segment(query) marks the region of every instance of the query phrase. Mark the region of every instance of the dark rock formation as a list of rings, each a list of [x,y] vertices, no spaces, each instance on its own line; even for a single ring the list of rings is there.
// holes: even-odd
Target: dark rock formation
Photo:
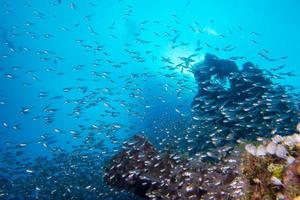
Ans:
[[[228,158],[217,164],[212,165],[208,163],[204,163],[198,158],[185,158],[169,152],[160,152],[153,147],[143,136],[136,136],[132,141],[125,143],[123,150],[114,157],[111,162],[107,165],[105,179],[108,184],[117,188],[129,190],[146,199],[172,199],[176,200],[195,199],[216,199],[237,198],[241,196],[242,181],[240,179],[236,159]]]
[[[234,61],[220,59],[213,55],[207,54],[203,63],[194,66],[194,74],[195,78],[198,83],[198,94],[196,95],[192,104],[193,117],[192,128],[189,129],[191,139],[195,135],[199,135],[194,141],[194,152],[225,145],[223,144],[234,143],[239,139],[244,139],[253,140],[259,136],[266,137],[271,137],[274,133],[282,135],[292,134],[295,125],[299,120],[299,111],[294,101],[286,92],[285,88],[281,86],[276,86],[264,73],[261,69],[249,62],[245,63],[240,71]]]

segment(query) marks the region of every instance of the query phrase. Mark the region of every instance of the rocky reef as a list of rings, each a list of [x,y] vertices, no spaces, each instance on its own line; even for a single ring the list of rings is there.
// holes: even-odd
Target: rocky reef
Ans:
[[[300,197],[300,134],[294,133],[293,135],[282,137],[278,135],[274,136],[271,141],[265,141],[257,146],[248,143],[245,148],[246,152],[243,158],[241,168],[246,181],[245,182],[246,199],[281,199],[290,200]],[[300,126],[299,122],[298,126]]]
[[[144,199],[167,199],[165,200],[186,199],[215,199],[219,200],[228,199],[260,200],[267,199],[280,199],[293,200],[300,197],[300,134],[296,133],[290,136],[282,137],[278,135],[274,136],[270,141],[266,140],[257,145],[251,144],[242,144],[243,148],[239,145],[232,149],[229,154],[220,161],[214,163],[203,161],[200,155],[189,157],[169,152],[162,152],[156,149],[145,137],[136,135],[131,141],[124,143],[123,150],[114,157],[106,167],[105,180],[108,185],[121,189],[125,189],[133,192]]]
[[[221,59],[208,53],[203,62],[193,67],[193,72],[198,85],[198,92],[192,103],[192,121],[176,142],[177,148],[158,148],[143,136],[137,135],[129,141],[124,143],[122,150],[109,161],[105,168],[105,181],[111,187],[131,191],[144,199],[185,200],[214,199],[218,200],[231,199],[257,200],[280,199],[292,200],[300,198],[300,124],[298,124],[295,132],[295,126],[300,120],[297,104],[284,87],[274,84],[265,72],[250,62],[245,63],[240,70],[234,61]]]
[[[146,199],[206,199],[223,199],[234,198],[238,199],[243,195],[242,190],[243,184],[240,175],[238,159],[232,157],[228,157],[221,162],[217,163],[205,163],[201,161],[201,157],[197,156],[191,158],[169,152],[160,152],[145,138],[141,136],[136,136],[130,141],[125,143],[122,151],[113,158],[106,168],[105,180],[111,186],[121,189],[127,189]],[[240,155],[238,151],[234,151],[236,156]]]

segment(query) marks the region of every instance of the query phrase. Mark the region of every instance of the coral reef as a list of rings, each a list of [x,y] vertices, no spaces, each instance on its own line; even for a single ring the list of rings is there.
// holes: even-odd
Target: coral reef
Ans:
[[[257,147],[251,144],[247,144],[245,148],[246,152],[243,156],[241,167],[244,179],[245,186],[244,190],[245,194],[245,199],[279,199],[292,200],[300,197],[300,134],[296,133],[290,136],[282,137],[278,135],[274,136],[271,141],[267,142],[265,141]]]
[[[136,135],[130,142],[125,142],[123,148],[106,166],[105,180],[108,185],[121,189],[125,189],[133,192],[144,199],[163,199],[167,200],[192,199],[215,199],[219,200],[228,199],[261,200],[283,199],[288,200],[295,200],[299,199],[300,193],[300,134],[296,133],[292,135],[284,137],[276,135],[270,140],[264,140],[260,143],[255,145],[249,143],[245,145],[244,152],[239,145],[229,151],[222,159],[211,162],[202,159],[204,156],[199,154],[191,157],[175,154],[171,152],[162,152],[155,148],[145,137]]]
[[[172,150],[166,146],[163,151],[156,149],[144,136],[135,136],[131,141],[124,143],[123,149],[116,155],[112,159],[106,166],[105,179],[106,183],[111,186],[131,191],[145,199],[183,200],[188,199],[245,199],[254,200],[265,199],[291,199],[298,198],[300,189],[299,184],[300,134],[292,134],[294,130],[293,125],[300,121],[299,113],[293,98],[288,95],[285,88],[274,84],[261,69],[249,62],[245,63],[240,71],[234,61],[221,59],[208,53],[203,62],[193,67],[193,72],[198,85],[198,92],[192,103],[192,119],[189,127],[181,133],[180,137],[174,137],[177,148]],[[259,136],[262,140],[254,142]],[[300,124],[296,128],[299,133]],[[248,145],[243,141],[249,141]],[[245,144],[245,148],[240,147]]]

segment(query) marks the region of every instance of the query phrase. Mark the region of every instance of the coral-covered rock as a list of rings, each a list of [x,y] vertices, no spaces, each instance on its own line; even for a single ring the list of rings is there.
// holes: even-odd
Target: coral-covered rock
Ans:
[[[283,137],[278,135],[274,136],[270,142],[265,142],[257,147],[252,144],[247,144],[245,149],[246,153],[244,154],[241,166],[245,184],[244,191],[245,195],[244,199],[279,199],[292,200],[300,195],[300,150],[298,147],[299,143],[297,143],[299,134],[292,134],[294,135]],[[257,149],[262,146],[266,146],[267,154],[263,156],[257,154]]]
[[[286,200],[292,200],[298,196],[300,195],[300,156],[298,156],[294,162],[286,168],[285,172],[283,176],[283,180],[284,188],[285,188],[284,193]]]

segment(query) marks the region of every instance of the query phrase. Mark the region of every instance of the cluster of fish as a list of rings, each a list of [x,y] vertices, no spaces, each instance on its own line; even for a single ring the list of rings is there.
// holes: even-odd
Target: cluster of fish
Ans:
[[[155,148],[147,139],[138,135],[128,142],[125,142],[121,151],[113,157],[106,167],[105,180],[109,185],[115,188],[124,189],[131,191],[144,199],[150,199],[154,200],[159,199],[187,200],[206,199],[214,199],[218,200],[229,199],[240,199],[243,195],[243,182],[239,170],[239,162],[236,158],[240,155],[239,151],[233,150],[232,152],[236,157],[229,156],[220,163],[211,164],[202,162],[201,158],[197,156],[189,158],[169,151],[161,151]]]
[[[300,123],[298,123],[297,128],[298,133],[284,137],[278,135],[274,136],[270,142],[263,141],[263,144],[256,147],[252,144],[245,144],[246,153],[237,145],[221,160],[212,164],[211,162],[204,161],[202,156],[197,155],[189,157],[183,154],[178,154],[174,151],[164,151],[156,149],[144,136],[137,135],[129,141],[124,143],[121,151],[108,162],[105,168],[105,181],[111,186],[115,188],[124,189],[131,191],[145,199],[177,199],[191,200],[202,199],[215,199],[219,200],[228,199],[265,199],[265,197],[281,199],[295,199],[291,196],[299,196],[300,179],[299,174],[300,159],[299,155],[300,145]],[[257,174],[258,173],[265,173],[265,175]]]
[[[66,1],[58,0],[39,7],[37,1],[28,1],[18,4],[19,10],[15,11],[15,2],[5,0],[1,8],[6,20],[0,28],[3,51],[1,53],[0,80],[2,85],[0,92],[1,131],[0,172],[0,199],[24,199],[28,198],[45,199],[135,199],[132,195],[107,187],[105,183],[112,184],[114,169],[124,168],[126,164],[115,163],[105,176],[107,182],[103,183],[103,167],[108,159],[117,152],[124,141],[137,132],[147,136],[159,146],[153,158],[159,160],[148,164],[152,166],[160,162],[159,156],[161,150],[183,152],[193,152],[202,159],[209,157],[220,160],[220,154],[225,161],[228,152],[232,151],[231,143],[239,138],[252,138],[265,133],[270,129],[278,135],[287,130],[294,121],[295,111],[292,99],[285,93],[285,89],[273,86],[267,78],[278,79],[294,76],[293,72],[282,73],[283,66],[275,67],[263,74],[260,70],[250,69],[236,72],[233,63],[230,68],[222,62],[214,68],[213,63],[199,69],[195,65],[194,74],[199,87],[198,93],[190,110],[191,97],[198,92],[189,73],[203,52],[224,53],[233,61],[245,59],[245,56],[232,56],[240,48],[226,40],[234,34],[232,29],[220,34],[208,26],[214,27],[215,23],[212,19],[208,25],[197,21],[185,23],[178,14],[171,14],[167,20],[151,18],[140,21],[134,18],[136,5],[123,1],[118,1],[116,6],[122,10],[120,20],[111,21],[108,27],[97,24],[99,19],[104,19],[98,8],[103,8],[102,2],[94,0],[84,1]],[[174,154],[166,157],[173,162],[172,172],[161,177],[168,179],[176,175],[175,168],[180,171],[178,179],[180,184],[186,184],[178,194],[172,194],[173,186],[165,185],[166,193],[160,189],[153,191],[152,195],[168,197],[172,195],[183,195],[187,197],[206,196],[213,198],[218,192],[215,187],[209,188],[206,184],[219,186],[216,180],[225,179],[228,173],[226,167],[209,165],[200,168],[205,175],[200,182],[203,189],[196,191],[191,184],[194,180],[189,173],[196,177],[203,176],[194,170],[188,171],[192,162],[179,158]],[[284,60],[288,57],[274,58],[269,50],[263,49],[258,54],[259,58],[272,62]],[[251,44],[257,45],[258,33],[245,31],[240,25],[237,32],[249,37]],[[210,150],[198,155],[198,150],[207,150],[211,143],[217,147],[218,156]],[[124,40],[121,28],[121,24],[128,24],[128,37]],[[32,151],[36,153],[45,152],[49,157],[36,158],[30,155]],[[228,79],[232,82],[231,87],[225,88],[219,85]],[[174,52],[182,49],[191,49],[192,53],[184,52],[174,56]],[[205,39],[208,35],[219,41],[216,45]],[[224,183],[224,192],[220,197],[227,196],[227,183]],[[210,75],[206,80],[198,77],[206,73]],[[170,47],[166,53],[161,51],[165,45]],[[121,176],[127,177],[129,172],[125,170]],[[65,45],[53,45],[63,41]],[[68,21],[60,20],[65,18],[73,20]],[[190,36],[197,37],[194,42]]]
[[[197,140],[193,140],[198,144],[198,150],[227,145],[231,143],[241,142],[241,140],[254,140],[263,137],[270,137],[275,134],[284,135],[293,133],[295,124],[297,124],[300,118],[297,102],[291,95],[287,94],[286,89],[282,86],[273,84],[271,80],[265,75],[261,69],[248,62],[244,64],[242,70],[238,70],[237,66],[233,61],[220,59],[213,55],[207,54],[203,63],[199,64],[194,67],[194,74],[198,84],[198,93],[195,97],[192,106],[192,117],[193,121],[189,130],[190,134],[196,136]]]
[[[136,197],[128,193],[108,188],[106,184],[103,181],[103,174],[102,170],[106,163],[107,158],[103,152],[105,151],[103,145],[99,145],[98,140],[81,146],[73,147],[72,151],[66,151],[62,148],[51,148],[52,154],[50,159],[46,157],[41,157],[37,158],[32,162],[29,158],[21,160],[18,157],[14,159],[7,154],[6,163],[2,163],[1,170],[2,171],[7,173],[0,175],[0,199],[72,199],[76,200],[85,199],[97,199],[101,200],[106,199],[117,199],[132,200]]]

